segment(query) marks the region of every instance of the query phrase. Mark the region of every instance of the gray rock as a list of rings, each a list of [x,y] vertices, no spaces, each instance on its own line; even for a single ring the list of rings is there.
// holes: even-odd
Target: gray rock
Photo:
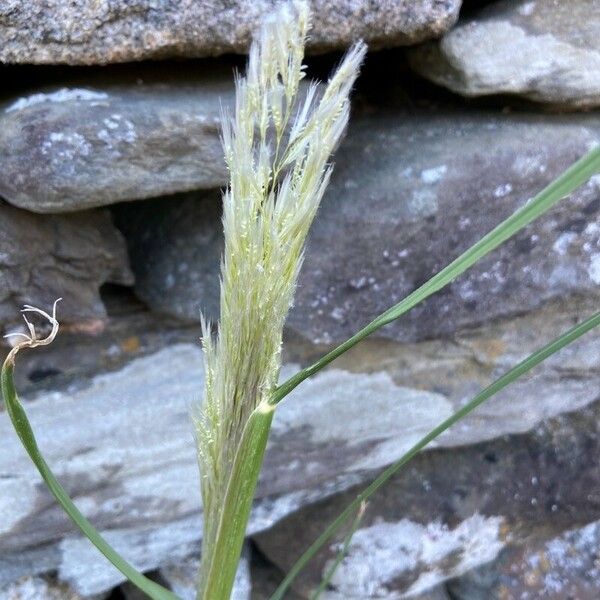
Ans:
[[[465,96],[478,96],[492,94],[516,94],[535,101],[573,108],[600,106],[600,24],[597,18],[600,7],[598,0],[573,0],[569,2],[537,0],[500,0],[460,23],[439,41],[426,44],[410,51],[410,63],[416,71],[433,81]]]
[[[532,197],[600,139],[600,119],[542,119],[530,115],[502,117],[486,113],[437,113],[370,118],[355,124],[337,156],[335,180],[313,228],[289,327],[315,343],[341,342],[366,323],[414,290]],[[452,335],[457,329],[533,309],[549,299],[579,293],[598,298],[600,279],[595,269],[600,248],[596,223],[600,214],[600,182],[596,179],[479,263],[445,289],[379,334],[401,341]]]
[[[451,342],[440,340],[413,344],[367,343],[330,369],[302,385],[278,409],[248,533],[253,534],[267,530],[302,507],[369,480],[492,378],[592,309],[593,303],[573,300],[482,329],[463,331]],[[197,553],[202,531],[199,486],[189,407],[200,398],[203,382],[199,346],[180,343],[135,360],[119,370],[95,377],[84,388],[41,394],[26,406],[46,459],[83,511],[125,557],[145,572],[164,567]],[[466,447],[461,489],[481,474],[481,452],[477,443],[517,432],[534,441],[546,421],[556,428],[561,419],[579,419],[577,431],[570,427],[564,435],[589,450],[586,462],[577,445],[570,444],[568,477],[557,467],[547,468],[548,487],[563,495],[555,502],[566,511],[565,520],[588,519],[597,507],[585,507],[583,488],[593,489],[596,470],[587,464],[594,458],[594,422],[588,414],[598,396],[600,348],[597,337],[587,336],[539,368],[535,377],[521,380],[438,441],[444,452],[429,451],[415,471],[429,481],[457,474],[442,462],[437,471],[426,469],[429,454],[452,458],[463,452],[446,448]],[[6,415],[0,412],[0,437],[4,440],[0,463],[0,555],[15,558],[33,548],[45,548],[47,553],[30,562],[32,573],[57,570],[60,578],[82,595],[101,593],[121,583],[124,579],[87,541],[81,539],[53,501],[18,442]],[[486,530],[496,531],[496,517],[510,517],[495,506],[479,510]],[[418,524],[438,513],[418,495],[415,504],[426,512],[402,516]],[[526,460],[522,470],[514,475],[513,486],[526,485],[532,477]],[[489,498],[492,479],[482,478],[473,498]],[[0,561],[0,582],[14,573],[14,561]],[[505,469],[523,457],[499,443],[506,460]],[[515,505],[516,520],[530,503],[528,497]],[[316,531],[308,527],[297,542],[302,544]],[[468,521],[458,532],[470,531],[466,508],[459,521]],[[298,368],[289,364],[284,369],[283,378]],[[458,576],[456,568],[446,576]],[[553,457],[544,449],[546,461]]]
[[[497,560],[464,576],[449,584],[452,595],[456,600],[486,600],[490,598],[512,598],[516,600],[527,600],[531,598],[544,598],[550,600],[562,600],[566,598],[581,600],[592,600],[597,598],[600,587],[600,566],[597,561],[600,550],[600,521],[595,521],[583,527],[568,530],[557,536],[544,539],[532,539],[522,546],[509,548],[502,552]]]
[[[84,598],[63,584],[58,584],[47,579],[39,577],[24,577],[16,582],[0,587],[0,596],[5,600],[92,600],[90,596]],[[106,596],[95,596],[94,600],[100,600]]]
[[[446,590],[445,585],[440,585],[440,586],[433,588],[430,590],[421,594],[417,594],[412,596],[413,600],[453,600]]]
[[[128,204],[119,207],[114,213],[117,226],[126,234],[131,262],[135,270],[135,293],[153,310],[185,321],[200,322],[200,309],[212,318],[219,314],[219,273],[223,242],[220,220],[221,204],[218,192],[208,192],[174,196],[142,203]]]
[[[3,552],[0,558],[0,589],[13,589],[10,585],[17,586],[19,580],[25,581],[30,579],[29,573],[45,573],[54,570],[60,558],[59,550],[54,546],[50,547],[42,546],[28,549],[21,549],[14,553]]]
[[[253,552],[251,565],[252,593],[251,600],[269,600],[284,576],[278,568],[269,561],[265,560],[263,556]],[[286,595],[286,600],[306,600],[301,596],[290,590]]]
[[[139,524],[137,527],[110,529],[102,533],[106,540],[123,556],[142,572],[152,571],[163,562],[183,560],[192,552],[196,551],[201,528],[199,514],[192,517],[173,519],[168,517],[163,526]],[[87,596],[106,591],[125,581],[125,577],[111,565],[86,538],[70,535],[60,540],[59,545],[61,556],[57,568],[59,579],[68,583],[82,595]],[[127,503],[126,509],[136,511],[132,507],[132,502],[143,501],[143,497],[132,496]],[[109,504],[121,502],[119,498],[112,500],[107,497],[104,502]],[[167,507],[162,516],[172,514]],[[170,499],[161,499],[166,505]],[[174,485],[176,481],[172,480],[170,484]]]
[[[280,3],[276,0],[260,0],[250,3],[243,0],[212,0],[208,2],[127,2],[123,0],[100,4],[92,4],[79,0],[70,4],[55,0],[45,5],[2,0],[0,4],[0,61],[10,63],[39,63],[96,64],[171,57],[196,57],[246,51],[252,34],[264,18]],[[407,1],[379,0],[375,2],[348,0],[312,0],[314,28],[311,32],[310,48],[316,52],[346,47],[354,40],[363,38],[374,48],[409,44],[440,35],[455,23],[461,0],[429,0]]]
[[[598,552],[597,521],[600,514],[600,478],[595,457],[598,447],[599,400],[583,411],[566,413],[540,424],[525,435],[513,435],[487,443],[441,450],[433,450],[421,455],[371,498],[361,525],[354,536],[347,555],[332,580],[331,591],[324,597],[334,600],[345,598],[408,598],[459,577],[449,585],[450,597],[471,600],[494,598],[592,598],[598,587],[598,570],[595,561]],[[358,493],[359,487],[298,512],[254,538],[261,551],[286,572],[301,553]],[[317,585],[339,548],[340,538],[333,539],[296,580],[295,590],[306,595]],[[594,523],[579,532],[561,533],[584,522]],[[558,538],[539,545],[541,536]]]
[[[423,594],[449,576],[467,571],[473,566],[494,559],[503,546],[500,533],[502,522],[500,517],[484,517],[476,513],[452,527],[436,522],[422,524],[405,518],[396,523],[383,520],[357,530],[345,559],[332,578],[329,586],[333,589],[323,594],[325,600],[343,600],[349,598],[380,598],[393,599]],[[396,580],[410,579],[411,574],[414,578],[405,588]],[[445,563],[452,564],[444,569]]]
[[[51,89],[8,101],[0,109],[0,152],[3,157],[3,168],[0,177],[0,195],[12,204],[37,212],[65,212],[193,189],[217,187],[227,181],[220,140],[220,110],[231,102],[233,91],[232,68],[209,69],[202,75],[192,74],[182,67],[179,75],[148,78],[145,83],[130,76],[111,84],[97,81],[87,85],[85,81],[59,89]]]
[[[336,156],[334,178],[313,226],[294,304],[287,322],[289,330],[317,344],[339,343],[416,288],[497,225],[600,140],[599,116],[498,116],[490,113],[436,112],[419,111],[410,115],[402,112],[358,118],[352,125]],[[399,340],[415,340],[455,333],[459,328],[528,311],[553,298],[576,294],[598,298],[600,291],[600,246],[597,223],[600,213],[600,179],[595,178],[450,285],[449,287],[376,335]],[[218,312],[218,233],[221,228],[217,209],[210,209],[207,195],[120,207],[116,219],[127,237],[139,295],[155,309],[180,318],[198,321],[201,308],[214,319]]]
[[[19,312],[25,302],[49,310],[57,297],[63,298],[59,311],[66,323],[77,324],[82,328],[97,328],[98,322],[106,317],[105,309],[99,295],[99,287],[106,282],[131,285],[133,280],[122,235],[114,228],[109,213],[94,211],[70,215],[56,215],[44,217],[26,212],[2,203],[0,207],[0,326],[8,327],[18,322],[20,330],[23,325]]]
[[[168,564],[161,568],[157,575],[158,580],[169,589],[174,592],[180,600],[197,600],[197,581],[200,564],[199,556],[196,554]],[[230,600],[251,600],[252,584],[250,577],[249,558],[249,547],[244,547],[236,575]],[[145,600],[147,596],[128,581],[120,589],[127,600]]]

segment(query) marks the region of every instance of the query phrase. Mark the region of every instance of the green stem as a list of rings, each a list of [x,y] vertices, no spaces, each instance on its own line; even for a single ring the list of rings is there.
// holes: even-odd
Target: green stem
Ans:
[[[366,507],[366,503],[361,503],[357,514],[345,539],[343,544],[338,553],[334,561],[324,576],[319,585],[311,596],[309,600],[318,600],[330,583],[336,571],[347,553],[354,535],[361,523]]]
[[[1,383],[2,393],[7,411],[14,427],[24,447],[49,489],[66,513],[80,530],[121,573],[152,600],[179,600],[175,594],[144,576],[116,552],[76,507],[64,489],[54,476],[51,470],[42,456],[28,418],[18,398],[13,379],[14,361],[10,355],[2,367],[1,376]]]
[[[444,287],[486,255],[492,251],[585,182],[593,175],[600,172],[600,148],[595,148],[576,162],[534,198],[528,202],[442,270],[400,302],[383,313],[343,343],[325,355],[315,363],[297,373],[279,386],[275,391],[272,400],[275,405],[303,381],[320,370],[368,336],[385,325],[397,319],[430,296]]]
[[[550,356],[600,324],[600,311],[580,324],[574,327],[561,336],[540,349],[521,362],[487,387],[461,408],[427,434],[396,462],[385,469],[368,487],[363,490],[323,532],[293,566],[269,600],[281,600],[292,582],[298,574],[329,539],[357,509],[396,473],[432,441],[501,390]]]
[[[274,406],[265,403],[258,406],[251,414],[244,428],[235,457],[226,492],[215,542],[209,562],[208,574],[206,580],[200,583],[201,589],[199,596],[203,600],[228,600],[230,597],[241,554],[247,524],[262,463],[274,412]]]

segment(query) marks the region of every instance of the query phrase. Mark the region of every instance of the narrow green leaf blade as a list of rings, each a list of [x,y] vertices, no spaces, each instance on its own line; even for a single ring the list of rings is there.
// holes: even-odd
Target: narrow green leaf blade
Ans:
[[[340,565],[346,555],[354,534],[360,525],[366,509],[366,503],[361,503],[358,512],[344,541],[334,561],[325,574],[322,580],[317,588],[311,596],[309,600],[319,600],[319,599],[330,583],[337,569]]]
[[[77,508],[65,490],[58,481],[47,464],[40,451],[30,423],[17,395],[13,379],[14,363],[10,355],[3,365],[1,373],[1,383],[2,393],[7,411],[13,425],[22,443],[49,489],[63,509],[81,531],[116,568],[136,586],[153,600],[180,600],[175,594],[144,576],[123,558],[118,553],[101,535]]]
[[[597,147],[576,162],[542,191],[461,255],[406,298],[383,313],[353,336],[310,366],[300,371],[279,386],[275,391],[271,401],[275,404],[281,400],[303,381],[323,368],[376,330],[400,317],[430,296],[444,287],[472,266],[480,259],[492,251],[588,180],[593,175],[600,172],[600,147]]]
[[[600,311],[529,356],[475,396],[472,400],[441,423],[418,442],[396,462],[388,467],[362,492],[344,510],[323,532],[294,565],[269,600],[281,600],[294,579],[329,539],[357,510],[361,504],[367,500],[397,472],[433,440],[497,393],[546,359],[600,324]]]

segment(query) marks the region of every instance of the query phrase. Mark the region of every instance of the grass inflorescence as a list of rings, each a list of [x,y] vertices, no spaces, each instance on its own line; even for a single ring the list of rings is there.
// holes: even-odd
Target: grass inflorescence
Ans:
[[[301,86],[304,75],[304,49],[309,27],[309,12],[305,2],[284,5],[265,23],[251,48],[246,76],[236,78],[236,102],[234,115],[223,117],[223,146],[231,182],[223,198],[223,224],[225,245],[221,268],[220,317],[214,341],[208,323],[203,322],[203,342],[206,379],[204,401],[195,418],[204,512],[203,557],[211,556],[215,542],[234,462],[244,430],[252,412],[261,404],[269,404],[279,376],[283,325],[292,302],[307,235],[331,175],[330,158],[346,127],[349,115],[349,96],[366,49],[360,41],[351,49],[326,85],[311,83]],[[201,579],[206,580],[209,558],[204,558]]]

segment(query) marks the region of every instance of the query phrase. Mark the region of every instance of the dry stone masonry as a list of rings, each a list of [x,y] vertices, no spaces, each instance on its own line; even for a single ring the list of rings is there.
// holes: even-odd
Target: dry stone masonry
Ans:
[[[220,145],[221,114],[233,104],[233,69],[242,67],[252,32],[278,0],[193,2],[0,0],[0,265],[0,334],[19,330],[22,303],[48,308],[58,296],[61,331],[53,346],[21,356],[15,376],[44,454],[80,508],[128,560],[186,600],[194,598],[203,516],[190,413],[204,386],[198,315],[218,316],[221,192],[228,179]],[[574,160],[600,141],[600,0],[513,0],[469,1],[451,0],[315,0],[307,73],[322,78],[353,39],[365,38],[371,50],[355,93],[350,127],[334,158],[334,176],[312,230],[295,302],[286,326],[283,378],[308,364],[418,286],[540,190]],[[356,494],[424,434],[529,353],[596,310],[600,300],[600,174],[452,284],[299,387],[277,411],[233,596],[237,600],[265,600],[301,553]],[[593,333],[556,355],[442,436],[372,499],[346,556],[322,597],[328,600],[596,599],[600,594],[600,337]],[[37,476],[0,406],[0,598],[12,600],[140,600],[140,594],[74,529]],[[345,534],[342,530],[295,581],[290,600],[307,599],[334,560]]]

